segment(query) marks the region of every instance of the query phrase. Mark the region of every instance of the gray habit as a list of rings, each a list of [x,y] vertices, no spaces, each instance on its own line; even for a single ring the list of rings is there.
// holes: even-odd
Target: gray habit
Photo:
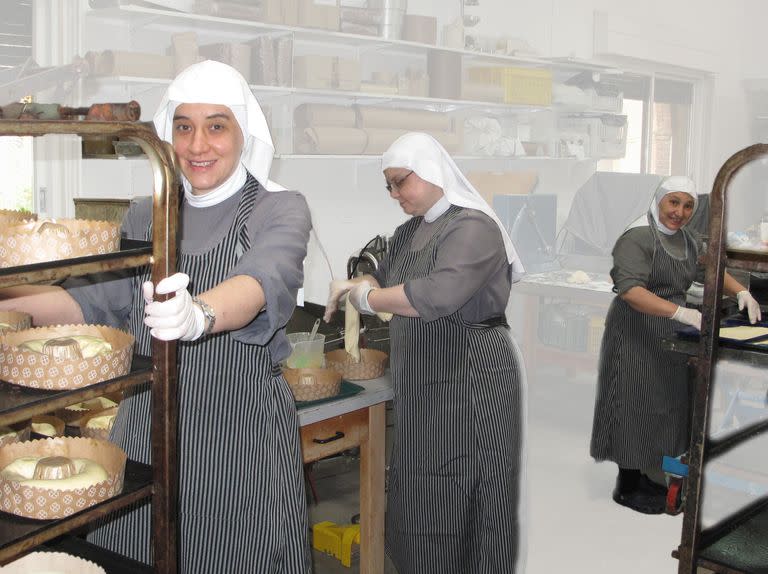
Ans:
[[[457,574],[515,572],[521,524],[518,517],[522,439],[522,361],[504,320],[510,270],[497,226],[482,213],[453,206],[430,226],[427,234],[421,217],[415,217],[397,229],[380,276],[382,286],[403,284],[413,306],[423,315],[420,319],[395,315],[391,322],[391,370],[394,389],[394,424],[386,523],[386,548],[400,574],[421,573]],[[468,322],[464,312],[486,322]]]
[[[597,460],[612,460],[622,468],[637,469],[660,469],[663,455],[678,456],[687,449],[689,437],[689,398],[687,358],[662,348],[662,340],[684,325],[668,318],[652,316],[635,310],[617,296],[609,307],[602,341],[590,453]],[[685,295],[696,274],[697,244],[693,235],[684,228],[671,241],[668,252],[661,243],[670,240],[650,225],[629,230],[618,239],[614,251],[614,268],[611,272],[618,292],[622,293],[634,286],[642,286],[656,295],[679,305],[685,305]]]

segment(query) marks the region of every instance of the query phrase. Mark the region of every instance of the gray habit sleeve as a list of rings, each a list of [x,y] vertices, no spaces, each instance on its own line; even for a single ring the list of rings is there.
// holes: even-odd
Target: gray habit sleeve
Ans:
[[[613,267],[610,272],[614,285],[614,291],[619,294],[623,294],[633,287],[638,286],[647,288],[651,270],[653,254],[653,236],[648,226],[644,226],[627,230],[617,241],[613,250]]]
[[[303,262],[306,256],[311,224],[310,212],[303,196],[295,191],[266,192],[259,195],[247,225],[251,245],[231,271],[228,276],[244,275],[252,277],[260,282],[266,298],[266,307],[250,324],[230,334],[235,339],[249,344],[266,345],[287,323],[295,308],[297,293],[303,282]],[[278,361],[291,351],[286,339],[279,345],[286,348],[273,349],[273,359]]]
[[[493,316],[503,315],[509,293],[509,267],[499,228],[488,216],[476,210],[466,209],[447,226],[438,240],[437,256],[434,268],[426,277],[407,280],[404,286],[406,295],[423,320],[428,321],[447,316],[461,309],[463,318],[471,322],[478,322]]]

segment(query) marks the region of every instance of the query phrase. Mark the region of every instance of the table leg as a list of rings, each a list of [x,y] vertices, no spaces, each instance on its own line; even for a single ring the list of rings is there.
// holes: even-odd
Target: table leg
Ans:
[[[360,445],[360,532],[361,536],[360,551],[360,574],[382,574],[384,566],[384,523],[385,501],[385,433],[386,427],[385,402],[368,407],[368,431]]]

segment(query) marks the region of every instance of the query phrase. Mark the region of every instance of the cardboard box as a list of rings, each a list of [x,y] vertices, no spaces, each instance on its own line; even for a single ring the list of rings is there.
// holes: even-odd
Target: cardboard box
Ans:
[[[321,3],[311,0],[298,0],[298,22],[299,26],[324,29],[336,31],[339,30],[340,22],[340,9],[337,3],[333,4],[326,2]]]
[[[534,171],[497,172],[487,171],[476,171],[465,174],[467,178],[486,201],[492,206],[494,195],[512,195],[529,194],[534,188],[538,181],[538,172]]]
[[[336,89],[351,91],[359,91],[361,80],[361,67],[359,61],[340,58],[336,58],[335,61],[333,84]]]
[[[251,46],[247,44],[234,44],[221,43],[217,44],[212,44],[199,47],[199,53],[202,58],[222,62],[231,66],[240,72],[248,82],[250,82],[251,68]]]
[[[430,16],[426,16],[411,14],[405,14],[403,20],[403,26],[402,39],[406,41],[416,42],[426,44],[435,45],[437,37],[437,18]]]
[[[336,58],[331,56],[312,55],[294,57],[294,86],[301,87],[319,89],[329,89],[333,88],[333,82]]]

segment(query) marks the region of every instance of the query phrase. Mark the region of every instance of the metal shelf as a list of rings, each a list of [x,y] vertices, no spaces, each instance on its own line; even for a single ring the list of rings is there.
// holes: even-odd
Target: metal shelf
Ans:
[[[152,247],[148,242],[126,239],[121,239],[120,250],[112,253],[26,265],[0,269],[0,288],[34,283],[59,281],[69,277],[101,272],[114,271],[144,266],[151,263]]]
[[[62,391],[49,391],[34,389],[0,381],[0,426],[7,425],[26,420],[35,415],[47,413],[77,403],[115,392],[136,385],[152,381],[152,364],[150,358],[137,355],[133,357],[130,373],[125,376],[77,389]]]
[[[152,481],[152,470],[150,466],[134,461],[128,460],[126,465],[123,490],[120,494],[106,501],[66,518],[47,521],[34,520],[3,513],[0,513],[0,563],[7,563],[20,554],[26,552],[43,543],[53,539],[117,510],[150,496],[153,492]]]

